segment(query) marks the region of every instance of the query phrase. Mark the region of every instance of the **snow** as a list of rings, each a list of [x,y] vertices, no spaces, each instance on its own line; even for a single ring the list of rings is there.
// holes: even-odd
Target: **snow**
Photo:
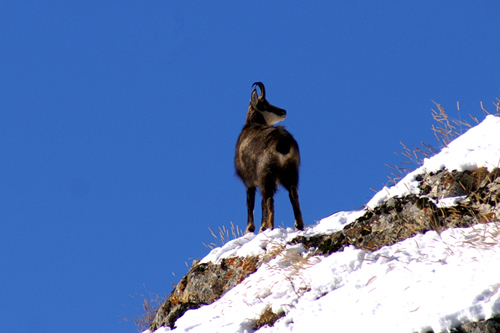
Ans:
[[[437,208],[441,208],[450,207],[457,205],[468,196],[463,195],[465,196],[460,196],[443,198],[436,200],[432,198],[428,197],[427,198],[436,205]]]
[[[357,211],[339,212],[302,231],[281,228],[257,234],[248,234],[211,251],[201,262],[217,262],[226,257],[235,256],[262,255],[269,251],[280,253],[214,303],[187,312],[176,321],[176,332],[224,332],[239,333],[252,332],[252,324],[267,309],[286,314],[271,327],[262,327],[258,332],[312,332],[316,331],[363,332],[369,331],[380,332],[446,332],[463,323],[485,319],[500,314],[500,223],[494,222],[466,228],[444,230],[441,234],[431,231],[373,252],[350,247],[326,257],[309,255],[302,245],[286,245],[288,241],[299,235],[313,235],[329,233],[343,228],[365,212],[366,208]],[[419,192],[415,178],[418,174],[443,169],[463,171],[483,167],[490,169],[500,166],[500,117],[488,116],[484,121],[452,142],[438,154],[424,161],[423,166],[409,174],[394,186],[382,189],[366,204],[371,209],[391,197]],[[456,205],[463,197],[441,199],[437,202],[441,207]],[[156,333],[169,332],[169,328],[161,327]]]

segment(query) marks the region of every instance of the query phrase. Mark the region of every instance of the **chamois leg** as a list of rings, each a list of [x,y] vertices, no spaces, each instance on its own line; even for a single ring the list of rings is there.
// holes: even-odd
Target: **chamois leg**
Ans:
[[[295,219],[295,226],[296,230],[303,230],[304,228],[304,224],[303,220],[299,203],[298,191],[296,186],[291,186],[289,190],[289,197],[293,208]]]
[[[248,213],[247,224],[246,233],[252,233],[255,231],[254,216],[254,215],[255,193],[256,189],[255,187],[248,187],[246,193],[247,191],[247,205]]]
[[[275,179],[264,179],[259,186],[262,196],[262,221],[260,231],[261,232],[267,229],[274,229],[274,201],[273,197],[276,191],[276,183]]]
[[[274,200],[272,196],[265,198],[263,196],[262,203],[262,221],[260,229],[259,233],[260,232],[264,231],[267,229],[274,229]]]

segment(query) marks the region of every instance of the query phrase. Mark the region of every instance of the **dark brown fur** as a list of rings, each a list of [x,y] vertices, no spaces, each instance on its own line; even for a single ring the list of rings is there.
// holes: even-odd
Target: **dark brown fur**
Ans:
[[[272,126],[286,117],[286,111],[270,104],[265,97],[265,86],[260,82],[256,82],[253,89],[249,108],[247,114],[245,125],[237,141],[235,157],[235,165],[237,174],[246,187],[248,216],[246,232],[254,232],[255,228],[253,212],[254,208],[256,187],[259,187],[262,197],[262,221],[260,231],[274,228],[274,201],[273,197],[279,183],[288,190],[290,199],[294,212],[296,229],[303,230],[304,226],[298,198],[298,187],[300,158],[298,145],[290,133],[281,126]],[[255,86],[259,87],[262,95],[258,96]]]

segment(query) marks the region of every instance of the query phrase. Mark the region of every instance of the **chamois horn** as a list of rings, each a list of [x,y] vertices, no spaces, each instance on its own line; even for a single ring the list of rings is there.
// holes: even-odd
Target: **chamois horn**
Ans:
[[[253,83],[252,87],[258,86],[259,87],[261,91],[261,96],[260,94],[259,99],[265,99],[265,88],[263,83],[261,82],[256,82],[254,83]]]

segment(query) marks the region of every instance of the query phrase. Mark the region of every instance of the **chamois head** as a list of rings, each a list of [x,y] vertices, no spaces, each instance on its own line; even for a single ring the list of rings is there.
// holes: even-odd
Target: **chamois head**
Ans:
[[[285,119],[286,115],[286,111],[269,103],[266,99],[265,94],[265,88],[263,82],[255,82],[252,87],[254,88],[251,95],[251,99],[248,113],[247,114],[246,124],[258,124],[271,126]],[[261,93],[258,97],[256,85],[260,88]]]

